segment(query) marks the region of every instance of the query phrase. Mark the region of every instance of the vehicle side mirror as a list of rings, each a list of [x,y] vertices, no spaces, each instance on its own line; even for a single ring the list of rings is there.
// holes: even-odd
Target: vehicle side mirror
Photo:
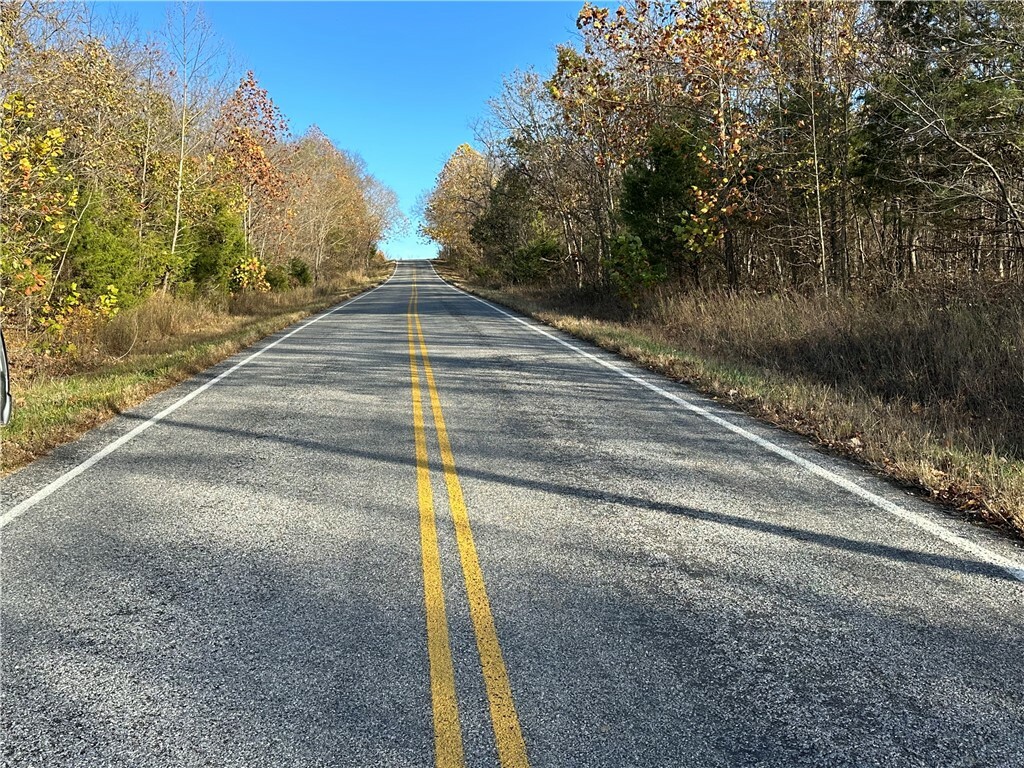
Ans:
[[[13,398],[11,393],[10,378],[10,371],[6,349],[3,339],[2,330],[0,330],[0,397],[2,397],[2,402],[0,402],[0,426],[6,425],[10,420],[13,409]]]

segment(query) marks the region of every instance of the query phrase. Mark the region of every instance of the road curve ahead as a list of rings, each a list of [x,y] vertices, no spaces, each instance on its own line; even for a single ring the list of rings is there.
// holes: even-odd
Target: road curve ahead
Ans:
[[[4,766],[240,766],[635,767],[670,766],[1024,766],[1024,553],[1013,543],[957,523],[882,481],[612,356],[470,297],[440,281],[427,262],[405,262],[385,285],[285,333],[152,400],[2,482],[2,761]]]

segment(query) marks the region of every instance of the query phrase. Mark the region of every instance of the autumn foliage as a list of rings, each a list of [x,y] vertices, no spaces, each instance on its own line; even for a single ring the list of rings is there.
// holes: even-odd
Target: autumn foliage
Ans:
[[[965,282],[1020,288],[1024,274],[1024,5],[1006,0],[901,0],[894,2],[703,0],[638,0],[615,9],[586,3],[578,13],[579,42],[558,47],[548,77],[530,71],[510,77],[481,130],[482,156],[493,177],[486,205],[467,204],[447,215],[436,205],[427,232],[445,233],[437,242],[452,242],[451,229],[462,233],[463,264],[489,280],[522,281],[527,274],[543,282],[619,293],[628,305],[661,284],[701,290],[712,288],[873,293],[911,285],[946,292]],[[558,247],[545,249],[544,269],[534,269],[535,244],[553,239]],[[445,173],[434,194],[443,197],[450,184]],[[513,235],[502,245],[492,234],[499,231]]]
[[[155,291],[188,297],[279,290],[364,269],[377,257],[379,241],[400,218],[393,195],[368,173],[358,158],[343,152],[316,128],[304,136],[291,136],[285,116],[252,71],[233,76],[218,40],[200,11],[188,5],[171,7],[163,34],[144,42],[82,8],[68,4],[13,2],[0,8],[0,305],[4,326],[47,353],[74,352],[73,342]]]

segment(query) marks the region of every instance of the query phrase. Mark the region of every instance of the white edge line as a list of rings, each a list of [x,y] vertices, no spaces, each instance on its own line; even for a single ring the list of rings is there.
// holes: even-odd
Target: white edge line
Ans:
[[[125,444],[186,404],[226,377],[285,340],[324,318],[336,313],[385,286],[398,271],[397,263],[395,270],[384,283],[347,300],[335,307],[319,315],[258,350],[209,381],[192,391],[133,429],[97,452],[0,516],[0,528],[2,528],[48,497]]]
[[[529,329],[554,341],[579,355],[592,361],[687,409],[695,414],[740,436],[774,454],[844,489],[884,511],[905,521],[955,547],[1005,571],[1016,580],[1024,582],[1024,565],[1003,556],[948,530],[934,521],[894,503],[833,472],[743,428],[639,376],[570,343],[522,318],[508,312],[492,303],[452,285],[439,276],[431,263],[435,276],[447,286],[483,304]]]

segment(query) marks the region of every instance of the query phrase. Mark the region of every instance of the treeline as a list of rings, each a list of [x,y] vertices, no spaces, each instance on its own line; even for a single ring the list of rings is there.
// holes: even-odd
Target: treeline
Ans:
[[[1024,4],[1018,0],[897,0],[893,2],[700,0],[651,0],[609,10],[588,4],[579,13],[580,44],[557,48],[554,72],[546,81],[531,71],[510,77],[479,132],[481,153],[464,144],[452,155],[423,205],[424,229],[454,265],[485,280],[614,291],[634,304],[645,290],[666,282],[685,287],[829,292],[884,291],[906,285],[947,289],[967,281],[1020,287],[1024,277]]]
[[[274,290],[325,282],[347,272],[363,270],[379,257],[378,242],[401,219],[394,194],[369,174],[360,158],[340,149],[315,126],[299,138],[289,135],[286,119],[253,74],[234,75],[223,47],[199,9],[184,3],[170,10],[166,28],[157,36],[141,40],[126,23],[97,18],[99,6],[38,2],[5,2],[0,8],[0,90],[3,99],[0,132],[0,297],[4,324],[34,335],[46,349],[60,349],[70,329],[108,318],[157,290],[187,297]]]

